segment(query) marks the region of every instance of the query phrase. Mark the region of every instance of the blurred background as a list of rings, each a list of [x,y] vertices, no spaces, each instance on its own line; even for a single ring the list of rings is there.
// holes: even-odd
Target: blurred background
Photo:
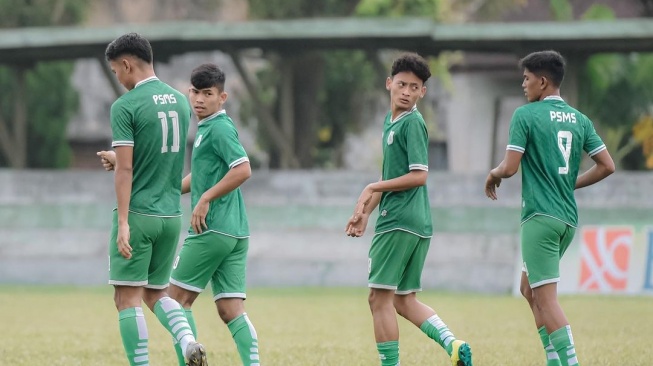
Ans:
[[[427,97],[417,105],[428,123],[430,166],[429,188],[436,230],[424,275],[424,287],[460,291],[511,293],[519,272],[520,177],[515,177],[501,185],[499,202],[490,202],[483,194],[484,175],[503,158],[512,110],[525,103],[517,61],[531,51],[558,49],[569,60],[562,96],[590,117],[617,163],[618,174],[577,194],[581,223],[574,243],[563,263],[562,292],[645,293],[653,289],[653,221],[653,17],[653,0],[147,0],[0,0],[0,251],[0,284],[104,284],[108,275],[107,248],[112,209],[115,204],[112,174],[103,171],[94,152],[110,148],[109,106],[125,91],[115,80],[102,55],[110,40],[134,30],[152,41],[157,77],[186,93],[191,69],[204,62],[216,63],[227,73],[227,111],[235,121],[255,172],[243,187],[252,229],[248,282],[253,286],[366,286],[367,252],[374,224],[362,239],[346,238],[343,229],[362,187],[380,176],[382,120],[389,106],[384,84],[393,58],[404,51],[417,52],[428,58],[434,76],[427,84]],[[192,126],[187,144],[190,153],[195,130]],[[185,196],[183,206],[189,222],[189,200]]]

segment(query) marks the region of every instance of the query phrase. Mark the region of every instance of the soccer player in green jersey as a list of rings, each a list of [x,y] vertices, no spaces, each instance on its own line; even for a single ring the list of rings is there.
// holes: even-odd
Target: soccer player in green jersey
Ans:
[[[375,337],[382,366],[395,366],[400,364],[399,353],[399,332],[396,313],[414,324],[446,350],[454,366],[472,366],[472,356],[470,346],[465,342],[457,339],[432,308],[417,300],[416,293],[421,291],[421,275],[432,235],[432,220],[426,183],[428,174],[428,136],[424,119],[416,107],[416,102],[426,94],[425,84],[431,75],[427,61],[418,55],[409,53],[403,55],[394,61],[390,76],[386,81],[386,88],[390,93],[391,109],[385,119],[383,131],[383,163],[381,180],[367,185],[360,195],[355,209],[345,228],[347,235],[354,237],[362,236],[366,228],[370,213],[378,206],[380,212],[369,253],[369,304],[372,313]]]
[[[180,304],[169,297],[166,291],[180,231],[181,215],[180,200],[186,140],[191,113],[185,96],[158,79],[154,73],[152,50],[149,42],[135,32],[119,37],[108,45],[105,55],[118,80],[129,91],[112,104],[110,115],[115,153],[103,151],[98,153],[105,164],[115,165],[115,186],[118,208],[114,212],[109,252],[110,256],[109,284],[115,287],[114,299],[119,315],[119,326],[124,348],[131,366],[149,365],[148,346],[148,333],[141,305],[142,299],[180,346],[188,365],[206,365],[205,349],[196,340]]]
[[[559,263],[574,236],[577,223],[577,208],[573,190],[591,185],[602,180],[614,172],[615,167],[611,157],[589,118],[567,104],[560,96],[560,88],[565,72],[565,62],[562,56],[554,51],[532,52],[519,62],[523,72],[522,87],[529,103],[516,109],[512,118],[506,155],[499,166],[491,170],[485,182],[485,194],[493,200],[497,199],[496,189],[504,178],[508,178],[515,174],[521,163],[522,177],[521,246],[523,265],[521,281],[521,292],[530,305],[547,357],[547,366],[578,365],[571,329],[557,298],[557,284],[560,280]],[[595,165],[584,173],[578,176],[583,150],[594,160]]]
[[[236,126],[222,107],[228,98],[225,89],[225,73],[214,64],[203,64],[192,71],[189,98],[193,109],[199,121],[191,159],[191,173],[183,179],[182,193],[191,193],[192,218],[189,233],[178,256],[175,260],[170,280],[170,295],[180,302],[193,326],[191,306],[210,281],[219,317],[224,321],[231,333],[243,364],[247,366],[260,366],[258,338],[254,327],[245,311],[244,302],[246,295],[246,267],[249,239],[249,227],[244,201],[239,187],[252,175],[248,157],[239,140]]]

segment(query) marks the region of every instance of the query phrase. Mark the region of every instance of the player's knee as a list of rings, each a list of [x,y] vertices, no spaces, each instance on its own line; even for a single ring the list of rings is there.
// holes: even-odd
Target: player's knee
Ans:
[[[522,283],[520,287],[520,291],[524,298],[530,303],[534,302],[533,301],[533,294],[532,289],[531,289],[529,284],[527,283]]]
[[[237,299],[221,299],[216,301],[216,303],[218,314],[221,319],[225,324],[228,323],[239,316],[244,313],[244,303],[243,299]]]
[[[407,314],[409,309],[411,305],[411,300],[412,302],[415,298],[407,295],[395,295],[393,300],[393,304],[395,308],[397,313],[401,316],[405,316],[405,314]]]
[[[377,289],[371,288],[368,298],[368,301],[371,311],[374,312],[387,306],[393,307],[393,298],[394,292],[390,290]]]

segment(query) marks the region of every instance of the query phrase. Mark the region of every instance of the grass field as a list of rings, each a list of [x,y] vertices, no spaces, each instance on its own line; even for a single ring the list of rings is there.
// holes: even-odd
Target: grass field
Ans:
[[[110,288],[18,287],[0,286],[0,365],[18,366],[126,365]],[[322,365],[337,366],[378,365],[365,289],[254,289],[249,292],[248,312],[258,331],[262,364],[266,366]],[[544,356],[527,307],[522,299],[505,296],[486,296],[427,292],[420,295],[423,301],[433,306],[457,336],[470,342],[473,348],[475,366],[544,366]],[[581,365],[611,365],[648,366],[653,364],[653,299],[648,297],[606,297],[581,296],[561,298],[572,325]],[[210,297],[202,294],[194,310],[200,340],[207,348],[211,366],[240,365],[236,350],[226,327],[219,320]],[[446,353],[406,321],[400,320],[401,332],[400,346],[402,366],[417,365],[449,365]],[[146,312],[150,335],[150,365],[177,365],[170,338],[150,312]]]

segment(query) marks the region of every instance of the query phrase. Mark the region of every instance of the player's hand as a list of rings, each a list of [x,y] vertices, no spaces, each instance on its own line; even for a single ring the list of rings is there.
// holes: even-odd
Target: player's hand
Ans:
[[[201,234],[204,230],[208,228],[205,220],[208,213],[209,207],[209,201],[202,198],[201,197],[194,209],[192,213],[191,223],[191,227],[192,227],[196,234]]]
[[[355,221],[353,216],[350,218],[346,226],[345,231],[346,235],[353,237],[359,237],[363,236],[367,226],[369,214],[365,214],[360,215]]]
[[[485,193],[487,197],[493,200],[497,200],[496,187],[497,189],[500,185],[502,180],[503,179],[493,176],[491,172],[487,177],[486,179],[485,186]]]
[[[119,224],[118,227],[117,245],[119,253],[126,259],[130,259],[132,256],[131,251],[132,253],[132,248],[129,243],[130,237],[130,228],[128,224]]]
[[[370,202],[372,198],[373,192],[369,185],[362,191],[362,192],[358,199],[353,215],[350,221],[353,220],[352,223],[356,223],[364,214],[365,206]]]
[[[96,153],[101,159],[101,163],[106,171],[110,171],[114,170],[115,166],[116,159],[115,152],[113,151],[101,151]]]

